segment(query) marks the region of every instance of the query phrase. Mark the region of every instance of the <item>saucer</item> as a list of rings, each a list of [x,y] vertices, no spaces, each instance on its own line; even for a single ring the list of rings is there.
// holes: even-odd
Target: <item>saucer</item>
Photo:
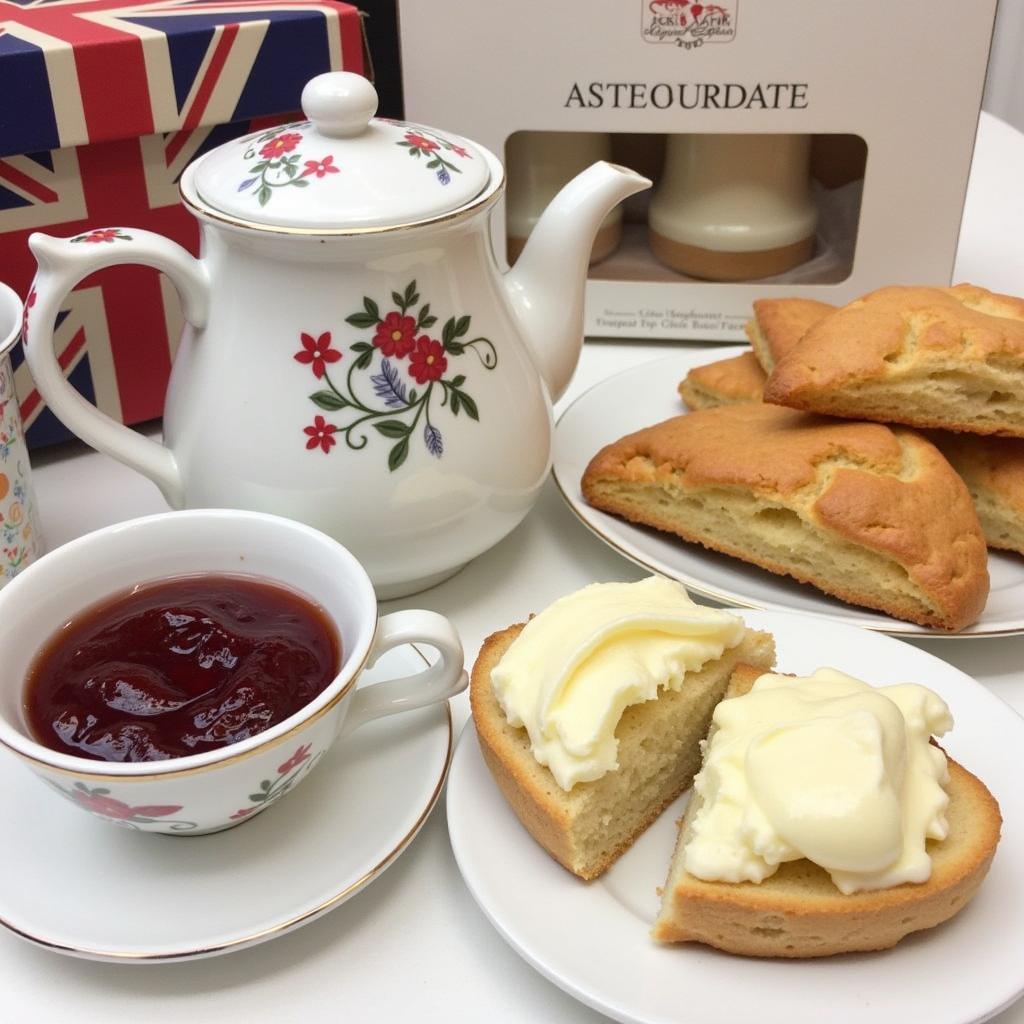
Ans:
[[[7,820],[0,852],[0,923],[25,940],[71,956],[117,962],[169,962],[226,953],[278,937],[339,906],[377,878],[407,848],[437,802],[452,756],[452,723],[447,703],[406,712],[371,722],[334,746],[299,787],[261,814],[228,831],[200,837],[152,835],[119,829],[66,805],[10,755],[0,756],[0,786]],[[360,686],[421,671],[424,658],[408,645],[389,652],[361,677]]]
[[[988,1019],[1024,993],[1024,801],[1015,754],[1024,744],[1024,720],[996,696],[954,667],[920,649],[877,632],[788,613],[737,610],[750,627],[771,631],[776,640],[779,670],[804,674],[830,664],[879,686],[912,680],[929,686],[948,702],[956,725],[941,742],[949,754],[984,781],[999,802],[1003,817],[1002,837],[988,875],[970,905],[939,927],[910,935],[892,949],[800,961],[744,958],[695,944],[662,945],[648,936],[660,903],[657,889],[666,879],[688,793],[672,804],[604,875],[587,884],[563,869],[531,838],[502,797],[483,760],[471,720],[461,734],[448,783],[446,802],[449,833],[459,869],[477,903],[505,940],[536,970],[580,1001],[619,1021],[640,1024],[759,1022],[765,1024],[861,1024],[865,1021],[927,1021],[931,1024],[972,1024]]]

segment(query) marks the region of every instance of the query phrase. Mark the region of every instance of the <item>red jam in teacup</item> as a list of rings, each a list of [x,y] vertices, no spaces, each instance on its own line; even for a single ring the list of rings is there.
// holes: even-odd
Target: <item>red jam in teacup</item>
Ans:
[[[87,608],[48,639],[30,667],[24,694],[24,713],[33,738],[50,749],[90,759],[119,762],[158,761],[222,748],[267,730],[308,704],[330,684],[339,670],[341,651],[337,632],[324,610],[302,595],[280,584],[252,576],[205,574],[148,583]]]

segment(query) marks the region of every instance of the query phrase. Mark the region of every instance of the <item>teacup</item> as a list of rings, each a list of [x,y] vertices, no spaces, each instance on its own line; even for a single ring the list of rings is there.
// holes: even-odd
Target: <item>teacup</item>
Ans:
[[[376,597],[367,574],[352,554],[325,534],[294,521],[266,514],[229,510],[192,510],[145,517],[108,527],[74,540],[42,558],[0,591],[0,742],[20,757],[53,790],[95,817],[135,830],[195,836],[229,828],[257,814],[301,781],[332,744],[372,719],[446,700],[467,686],[461,642],[450,621],[431,611],[409,610],[378,617]],[[308,596],[325,610],[340,635],[342,664],[334,681],[310,703],[284,721],[255,736],[214,751],[160,761],[129,764],[97,761],[54,751],[31,738],[23,711],[25,679],[34,654],[61,625],[99,600],[143,582],[196,573],[244,573],[280,583]],[[356,689],[360,673],[393,646],[417,642],[437,649],[439,660],[421,672]]]

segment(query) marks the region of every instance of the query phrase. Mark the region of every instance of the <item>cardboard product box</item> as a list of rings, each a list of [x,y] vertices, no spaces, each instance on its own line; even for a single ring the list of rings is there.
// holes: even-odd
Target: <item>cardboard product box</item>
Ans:
[[[25,298],[36,267],[26,240],[36,230],[59,236],[87,235],[93,244],[105,244],[100,228],[128,225],[160,232],[198,255],[199,225],[178,202],[177,181],[186,164],[233,137],[282,121],[298,109],[302,86],[314,75],[332,69],[364,71],[364,44],[359,10],[334,0],[245,0],[238,4],[84,0],[70,3],[4,7],[0,15],[0,277]],[[61,366],[81,393],[114,419],[131,424],[161,416],[167,379],[182,323],[178,297],[167,279],[151,269],[125,265],[86,278],[70,296],[55,332]],[[15,356],[16,385],[30,448],[72,436],[42,404],[18,351]]]
[[[496,256],[513,259],[558,177],[570,177],[574,166],[603,156],[652,176],[656,188],[626,203],[623,217],[608,221],[597,240],[587,288],[586,332],[591,336],[741,341],[754,298],[797,295],[841,304],[884,284],[950,283],[986,68],[996,0],[978,0],[967,9],[952,0],[902,4],[865,0],[854,7],[808,0],[719,0],[626,0],[598,5],[587,0],[519,0],[513,13],[496,1],[399,0],[406,118],[465,135],[504,158],[509,192],[495,215]]]

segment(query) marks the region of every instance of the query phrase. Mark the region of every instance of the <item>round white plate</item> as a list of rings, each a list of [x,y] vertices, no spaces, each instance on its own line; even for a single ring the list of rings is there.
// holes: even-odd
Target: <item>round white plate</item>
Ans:
[[[225,832],[199,837],[151,835],[119,829],[67,806],[12,756],[0,757],[0,783],[6,820],[0,849],[0,924],[34,943],[72,956],[120,962],[165,962],[225,953],[277,937],[335,908],[377,878],[411,842],[437,801],[451,760],[453,724],[447,703],[373,721],[334,746],[299,787],[257,817]],[[410,646],[391,651],[360,679],[361,685],[422,670],[423,658]]]
[[[545,977],[586,1004],[618,1020],[648,1024],[731,1024],[743,1020],[767,1024],[839,1024],[926,1021],[930,1024],[964,1024],[986,1020],[1024,992],[1024,799],[1017,760],[1024,745],[1024,720],[998,698],[952,666],[912,646],[877,633],[775,612],[740,611],[748,624],[775,634],[780,670],[803,674],[829,664],[880,686],[911,680],[928,685],[948,701],[957,724],[942,742],[951,755],[984,780],[998,800],[1004,817],[1003,836],[991,870],[974,901],[952,920],[933,930],[911,935],[892,950],[801,961],[740,958],[694,944],[663,946],[647,934],[660,906],[656,890],[665,880],[687,794],[669,808],[602,878],[586,884],[563,869],[535,843],[506,804],[483,762],[471,721],[459,740],[448,784],[447,815],[453,850],[465,881],[483,911],[511,946]]]
[[[749,351],[746,346],[693,349],[636,366],[605,379],[577,398],[560,417],[555,432],[552,474],[568,505],[592,532],[632,561],[681,582],[696,593],[723,603],[758,609],[802,612],[893,634],[955,638],[1004,635],[1024,632],[1024,559],[1011,553],[989,551],[991,588],[987,604],[978,621],[955,634],[899,620],[884,614],[846,604],[807,585],[647,527],[634,525],[591,507],[584,500],[579,486],[585,468],[600,448],[627,434],[686,412],[676,391],[677,383],[694,367]]]

